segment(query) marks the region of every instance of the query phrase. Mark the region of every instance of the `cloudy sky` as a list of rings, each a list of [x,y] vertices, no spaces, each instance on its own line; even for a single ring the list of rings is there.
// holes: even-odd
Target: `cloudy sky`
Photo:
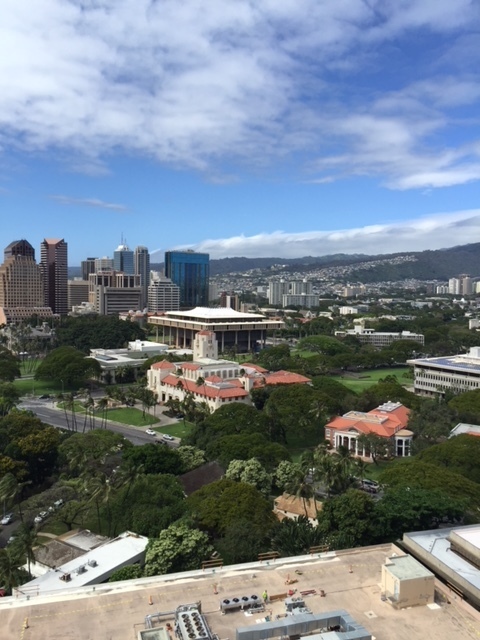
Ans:
[[[65,237],[72,266],[87,256],[112,255],[123,234],[130,246],[147,245],[160,261],[165,249],[186,246],[210,251],[212,257],[245,256],[293,257],[343,252],[380,253],[413,249],[435,248],[480,241],[480,3],[476,0],[182,0],[13,0],[2,0],[0,10],[0,237],[1,246],[24,236],[37,248],[44,237]]]

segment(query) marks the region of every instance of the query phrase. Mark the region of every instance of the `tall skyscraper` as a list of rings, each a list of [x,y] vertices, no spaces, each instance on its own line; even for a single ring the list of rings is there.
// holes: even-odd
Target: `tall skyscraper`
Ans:
[[[82,280],[89,282],[88,281],[90,273],[95,273],[96,270],[95,265],[97,258],[93,257],[87,257],[87,259],[81,262],[81,268]]]
[[[189,309],[198,306],[208,306],[209,290],[209,255],[202,253],[196,253],[192,251],[169,251],[165,253],[165,276],[171,279],[173,283],[180,287],[180,307],[183,309]]]
[[[68,246],[64,239],[44,239],[41,244],[41,260],[40,265],[42,270],[43,278],[45,306],[50,307],[54,313],[65,315],[68,313]]]
[[[140,281],[142,289],[142,306],[145,307],[148,305],[148,289],[150,282],[150,256],[147,247],[143,246],[136,246],[134,253],[134,266],[135,274],[140,276]]]
[[[134,253],[130,250],[126,244],[120,244],[114,252],[114,270],[120,272],[130,275],[135,275],[134,258]]]
[[[11,242],[3,253],[6,257],[4,262],[0,267],[0,307],[11,309],[19,308],[30,309],[44,307],[44,292],[41,268],[36,263],[34,257],[34,248],[25,240]]]

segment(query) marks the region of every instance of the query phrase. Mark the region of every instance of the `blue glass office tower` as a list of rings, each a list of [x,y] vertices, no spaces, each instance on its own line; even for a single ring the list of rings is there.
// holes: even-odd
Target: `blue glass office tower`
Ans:
[[[130,250],[127,245],[121,244],[114,252],[114,270],[130,275],[135,275],[134,258],[134,252]]]
[[[189,309],[199,306],[208,307],[209,267],[209,254],[197,253],[190,251],[169,251],[165,253],[165,276],[173,281],[180,289],[180,309]]]

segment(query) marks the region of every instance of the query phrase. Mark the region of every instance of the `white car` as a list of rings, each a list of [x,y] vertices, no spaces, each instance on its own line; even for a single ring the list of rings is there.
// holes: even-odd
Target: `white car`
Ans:
[[[10,513],[4,515],[0,522],[3,525],[7,525],[14,521],[14,514]]]
[[[155,436],[157,435],[155,431],[151,429],[147,429],[146,432],[149,435]]]
[[[174,441],[174,437],[168,434],[163,434],[162,437],[163,440],[172,441]]]
[[[49,515],[47,511],[42,511],[41,513],[34,518],[34,523],[38,524],[40,523]]]

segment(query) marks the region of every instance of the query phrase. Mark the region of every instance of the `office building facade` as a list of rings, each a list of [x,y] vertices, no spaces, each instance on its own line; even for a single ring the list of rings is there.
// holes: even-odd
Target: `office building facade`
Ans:
[[[44,291],[44,306],[50,307],[55,314],[66,315],[68,312],[68,246],[64,239],[44,239],[41,244],[41,261],[40,265],[42,270]]]
[[[162,312],[179,310],[180,306],[180,288],[172,282],[169,278],[160,277],[157,279],[153,280],[148,288],[148,310],[154,312]]]
[[[142,307],[148,306],[148,290],[150,282],[150,255],[147,247],[143,246],[136,246],[134,253],[134,270],[135,274],[140,276],[140,285],[142,289]]]
[[[141,308],[142,294],[142,290],[140,286],[140,276],[112,271],[103,271],[95,274],[91,274],[89,278],[89,302],[93,305],[96,312],[101,315],[117,315],[122,312],[126,312],[132,310],[137,310]]]
[[[97,258],[93,257],[88,257],[87,259],[81,262],[81,276],[83,280],[88,282],[89,276],[91,273],[95,273],[96,269],[96,262]]]
[[[122,272],[126,274],[133,275],[135,274],[134,256],[134,252],[130,250],[126,244],[120,244],[114,252],[113,263],[114,270],[118,272]]]
[[[31,309],[44,307],[44,291],[41,267],[35,263],[33,247],[26,241],[22,240],[9,244],[3,255],[8,256],[0,267],[0,308],[20,308]]]
[[[180,289],[180,308],[185,309],[190,309],[199,306],[208,307],[209,295],[209,254],[199,253],[191,251],[170,251],[165,253],[165,273],[166,277],[171,279]]]

